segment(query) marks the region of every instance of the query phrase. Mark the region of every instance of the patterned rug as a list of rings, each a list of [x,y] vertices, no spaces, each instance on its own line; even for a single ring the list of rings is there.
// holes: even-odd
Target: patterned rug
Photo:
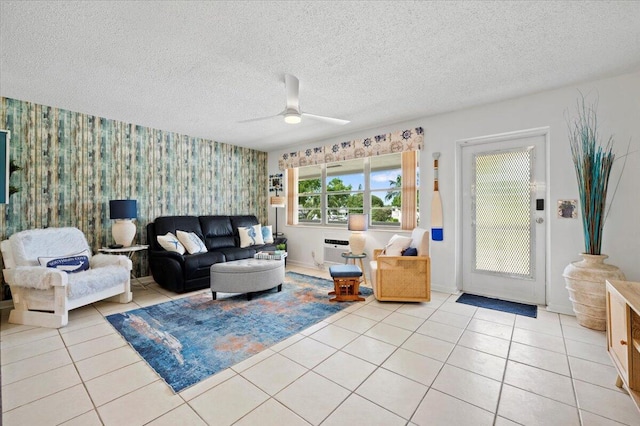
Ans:
[[[287,271],[281,293],[273,290],[255,294],[251,301],[246,301],[246,294],[213,301],[209,292],[165,303],[107,316],[109,322],[165,381],[176,393],[271,346],[351,305],[351,302],[331,303],[327,293],[333,289],[333,281]],[[367,296],[373,292],[370,288],[360,287],[362,295]]]

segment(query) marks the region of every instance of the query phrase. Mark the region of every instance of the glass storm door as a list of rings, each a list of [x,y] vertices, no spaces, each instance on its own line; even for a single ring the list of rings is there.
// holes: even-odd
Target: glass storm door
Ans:
[[[479,144],[463,145],[462,150],[462,190],[463,280],[462,287],[465,292],[519,302],[538,304],[545,304],[545,213],[535,200],[545,199],[545,135],[539,135],[488,142]]]

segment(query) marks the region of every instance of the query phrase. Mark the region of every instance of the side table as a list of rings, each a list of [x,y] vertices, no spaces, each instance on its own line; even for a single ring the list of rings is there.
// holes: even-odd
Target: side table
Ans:
[[[358,254],[354,254],[350,252],[344,252],[346,253],[341,253],[341,257],[345,258],[345,264],[349,264],[348,263],[350,259],[355,266],[357,259],[359,262],[360,268],[362,271],[362,275],[364,283],[364,284],[368,286],[363,260],[367,257],[367,253]]]
[[[135,253],[141,251],[146,250],[150,247],[147,245],[134,245],[129,247],[115,248],[102,247],[99,251],[106,254],[117,255],[126,255],[130,260]],[[134,274],[132,269],[131,273],[131,277],[135,279],[141,287],[146,288],[146,287]]]

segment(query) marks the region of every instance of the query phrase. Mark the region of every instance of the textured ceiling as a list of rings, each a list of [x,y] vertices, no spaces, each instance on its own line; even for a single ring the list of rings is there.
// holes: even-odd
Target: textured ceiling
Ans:
[[[640,1],[604,2],[546,1],[540,2],[319,2],[301,1],[199,2],[177,1],[124,2],[0,1],[0,95],[267,151],[278,148],[523,95],[593,79],[640,70]],[[339,126],[306,119],[299,125],[286,125],[280,117],[265,121],[239,124],[238,121],[280,113],[285,107],[284,72],[300,78],[300,105],[305,112],[351,120],[349,125]]]

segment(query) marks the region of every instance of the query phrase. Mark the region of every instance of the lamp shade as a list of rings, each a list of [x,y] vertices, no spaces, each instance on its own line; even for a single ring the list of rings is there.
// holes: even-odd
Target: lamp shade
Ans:
[[[350,214],[348,218],[348,230],[353,231],[366,231],[368,228],[368,214]]]
[[[280,208],[285,207],[285,201],[286,201],[285,197],[279,196],[272,196],[270,197],[270,201],[269,203],[271,207]]]
[[[135,219],[137,216],[137,200],[109,200],[110,215],[110,219]]]

